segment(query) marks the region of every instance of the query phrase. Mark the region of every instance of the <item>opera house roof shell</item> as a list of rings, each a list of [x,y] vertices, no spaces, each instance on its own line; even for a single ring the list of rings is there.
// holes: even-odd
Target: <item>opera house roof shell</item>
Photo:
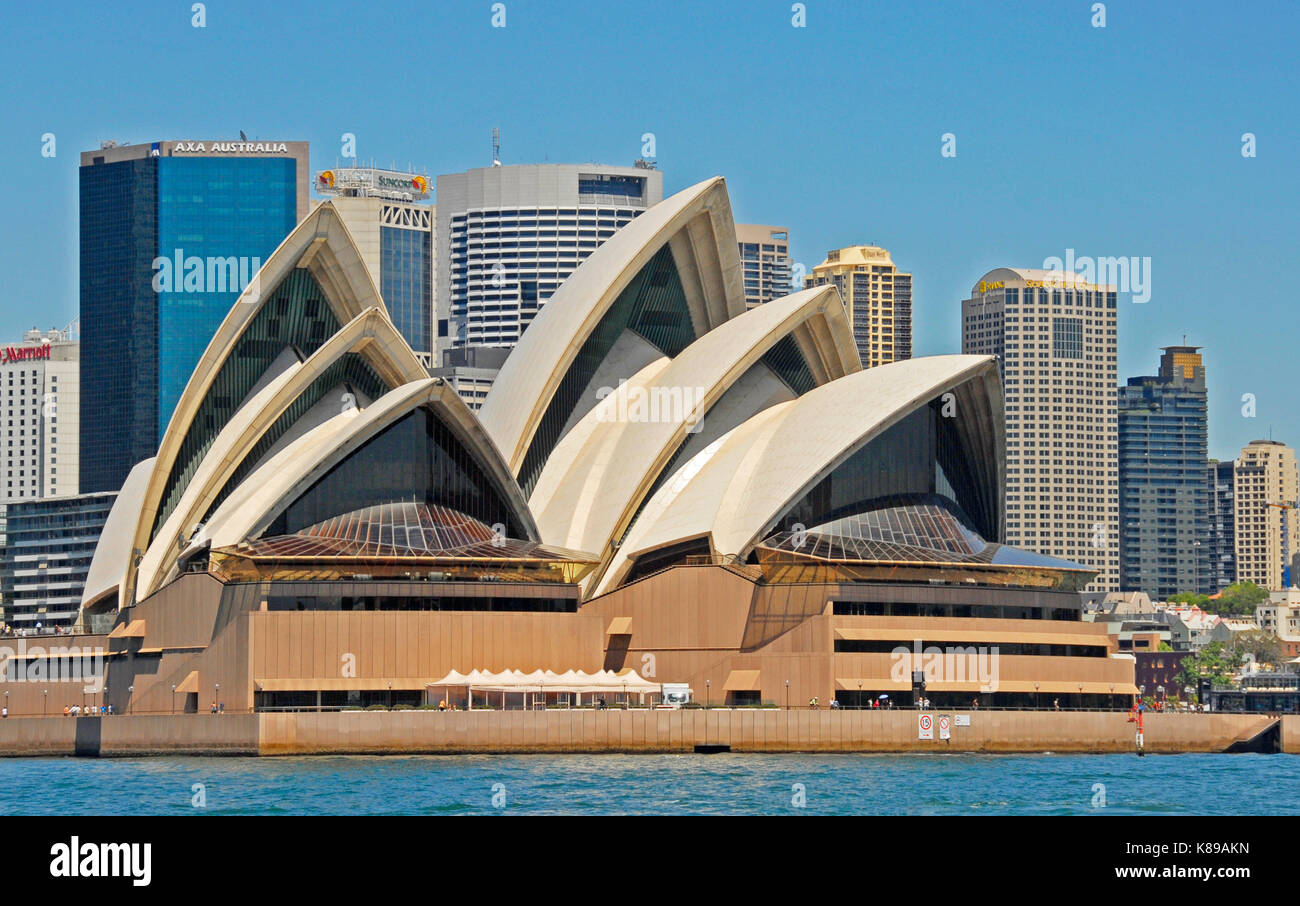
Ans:
[[[585,597],[603,594],[680,558],[705,556],[752,564],[822,562],[1011,570],[1008,581],[1063,587],[1091,578],[1089,568],[1003,548],[1003,412],[996,359],[968,355],[931,356],[863,371],[844,306],[833,286],[803,290],[747,311],[727,186],[720,176],[689,187],[637,217],[589,256],[547,302],[521,337],[477,416],[441,379],[430,378],[391,321],[346,225],[328,202],[318,205],[271,256],[217,331],[181,398],[155,457],[136,466],[119,495],[90,569],[82,607],[102,610],[141,601],[186,571],[268,576],[436,569],[497,571],[510,579],[580,582]]]

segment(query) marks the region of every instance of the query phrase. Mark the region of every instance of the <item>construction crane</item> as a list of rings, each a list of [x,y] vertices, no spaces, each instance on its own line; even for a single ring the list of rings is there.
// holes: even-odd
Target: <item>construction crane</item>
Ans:
[[[1281,548],[1282,570],[1282,587],[1285,591],[1291,587],[1290,574],[1289,527],[1289,511],[1296,509],[1296,502],[1277,502],[1270,500],[1266,500],[1265,505],[1269,507],[1278,508],[1281,512]]]

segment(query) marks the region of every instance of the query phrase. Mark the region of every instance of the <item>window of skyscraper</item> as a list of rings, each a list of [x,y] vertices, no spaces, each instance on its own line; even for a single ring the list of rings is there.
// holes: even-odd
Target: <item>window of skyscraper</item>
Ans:
[[[1052,321],[1053,333],[1053,356],[1059,358],[1081,359],[1083,355],[1083,323],[1081,318],[1054,317]]]

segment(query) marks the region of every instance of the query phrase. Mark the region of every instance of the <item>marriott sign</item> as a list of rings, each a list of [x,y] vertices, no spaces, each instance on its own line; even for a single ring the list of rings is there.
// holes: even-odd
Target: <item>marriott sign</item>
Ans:
[[[51,347],[47,344],[27,346],[9,346],[0,351],[0,365],[21,361],[46,360],[50,359],[50,351]]]

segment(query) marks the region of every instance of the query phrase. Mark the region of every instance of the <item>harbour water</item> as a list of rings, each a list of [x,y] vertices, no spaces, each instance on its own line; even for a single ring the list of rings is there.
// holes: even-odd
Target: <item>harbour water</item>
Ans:
[[[1300,756],[1195,754],[1163,756],[1109,755],[717,755],[531,755],[527,756],[185,757],[114,759],[28,758],[0,759],[0,814],[99,815],[262,814],[376,815],[381,814],[810,814],[941,815],[1038,814],[1057,815],[1300,814]]]

